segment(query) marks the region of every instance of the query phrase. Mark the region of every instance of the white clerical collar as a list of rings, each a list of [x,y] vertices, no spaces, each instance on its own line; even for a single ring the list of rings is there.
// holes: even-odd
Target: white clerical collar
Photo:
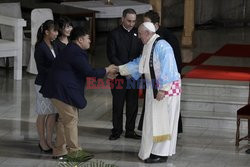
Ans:
[[[130,30],[125,27],[124,26],[122,23],[123,28],[127,31],[129,32],[133,29],[130,29]]]

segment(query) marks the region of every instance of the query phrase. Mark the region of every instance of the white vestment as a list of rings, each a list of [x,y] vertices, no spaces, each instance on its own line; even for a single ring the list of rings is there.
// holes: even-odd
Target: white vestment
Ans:
[[[149,67],[150,55],[153,43],[159,35],[154,34],[151,38],[144,46],[142,56],[124,65],[119,66],[119,71],[121,75],[131,75],[134,79],[138,79],[142,73],[145,75],[146,83],[146,93],[145,112],[143,125],[141,147],[140,146],[139,157],[143,160],[148,159],[151,153],[156,155],[163,156],[170,156],[175,154],[177,137],[178,122],[180,111],[180,75],[178,72],[174,55],[173,51],[170,45],[164,40],[160,40],[156,43],[153,54],[153,62],[156,79],[158,83],[158,90],[163,90],[168,93],[160,102],[154,99],[152,86],[151,83],[151,76]],[[179,86],[175,86],[174,82],[178,82]]]
[[[165,96],[164,100],[158,101],[153,97],[153,91],[150,84],[149,88],[147,85],[146,95],[145,108],[144,120],[143,123],[142,136],[141,145],[139,153],[139,157],[143,160],[149,158],[150,154],[150,153],[161,156],[170,156],[174,154],[175,154],[177,137],[178,121],[180,113],[180,95],[176,96]],[[171,136],[171,139],[169,140],[164,141],[160,142],[154,142],[153,139],[153,119],[152,112],[156,112],[160,110],[165,110],[163,111],[168,112],[169,128]],[[150,80],[151,79],[150,75],[145,75],[146,80]],[[161,124],[161,121],[159,121],[159,124]]]

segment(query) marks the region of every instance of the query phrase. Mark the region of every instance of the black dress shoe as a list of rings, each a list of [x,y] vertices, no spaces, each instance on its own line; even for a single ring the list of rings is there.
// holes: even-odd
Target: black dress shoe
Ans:
[[[150,158],[154,158],[152,159],[160,157],[161,158],[165,158],[167,161],[168,157],[169,156],[162,156],[156,155],[151,153],[150,156]]]
[[[248,150],[244,151],[248,154],[250,154],[250,149],[246,149]]]
[[[144,160],[145,163],[162,163],[167,161],[167,157],[157,156],[153,157],[155,158],[151,157],[147,158],[149,159]]]
[[[130,133],[126,133],[125,135],[125,138],[140,139],[141,139],[141,136],[137,134],[134,132]]]
[[[115,134],[111,134],[109,137],[109,140],[116,140],[121,137],[120,136],[120,135]]]
[[[67,155],[63,155],[59,156],[52,156],[52,159],[65,160],[66,156]]]
[[[40,142],[38,146],[40,150],[40,151],[46,153],[52,153],[53,149],[52,151],[52,148],[47,149],[49,150],[44,150],[40,144]]]

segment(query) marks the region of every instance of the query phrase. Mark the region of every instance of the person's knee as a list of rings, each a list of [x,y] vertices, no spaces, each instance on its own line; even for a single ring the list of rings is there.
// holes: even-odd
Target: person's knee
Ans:
[[[68,116],[63,119],[62,120],[62,121],[64,125],[65,126],[70,127],[68,126],[73,126],[77,125],[78,121],[78,119],[77,115],[75,116]]]

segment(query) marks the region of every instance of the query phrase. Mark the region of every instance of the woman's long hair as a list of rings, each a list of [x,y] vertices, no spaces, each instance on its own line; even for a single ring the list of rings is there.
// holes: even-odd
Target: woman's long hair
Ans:
[[[55,29],[53,30],[58,30],[58,25],[55,21],[51,20],[46,20],[39,28],[37,34],[37,40],[36,45],[41,42],[42,42],[45,35],[45,31],[48,30]]]

